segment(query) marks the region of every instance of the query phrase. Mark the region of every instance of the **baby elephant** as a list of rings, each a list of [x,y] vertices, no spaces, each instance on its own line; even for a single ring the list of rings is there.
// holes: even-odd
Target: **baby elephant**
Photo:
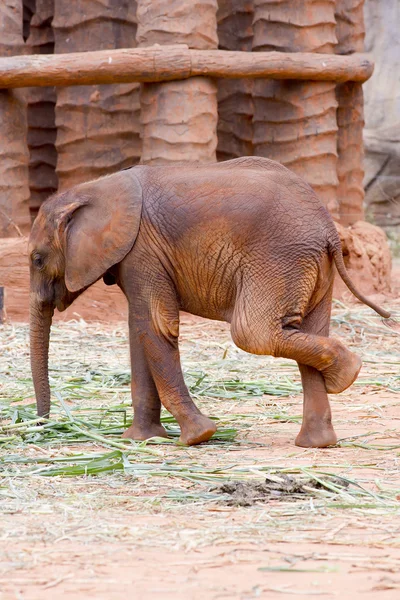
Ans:
[[[295,444],[305,447],[324,447],[336,443],[327,393],[340,393],[355,381],[362,361],[337,341],[328,337],[335,264],[341,277],[354,295],[385,318],[391,316],[358,293],[345,270],[340,242],[333,221],[308,184],[283,166],[268,159],[253,157],[213,164],[186,166],[139,166],[74,187],[51,197],[42,205],[30,235],[31,309],[30,335],[32,371],[39,417],[49,415],[48,351],[50,327],[54,308],[63,311],[85,290],[102,277],[107,284],[117,283],[128,300],[134,422],[123,436],[137,440],[167,435],[160,421],[161,403],[175,417],[181,427],[181,441],[191,445],[209,440],[216,429],[215,423],[200,412],[191,399],[182,375],[178,345],[180,310],[206,318],[230,322],[232,339],[238,347],[250,353],[288,358],[297,361],[301,373],[304,395],[303,423]]]

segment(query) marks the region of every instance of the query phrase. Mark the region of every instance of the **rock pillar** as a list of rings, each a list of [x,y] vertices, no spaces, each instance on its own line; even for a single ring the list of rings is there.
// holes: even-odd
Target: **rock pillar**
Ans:
[[[335,86],[334,82],[256,80],[254,84],[254,154],[277,160],[300,175],[310,184],[335,218],[339,216],[337,197],[337,134]],[[254,28],[253,50],[258,51],[310,52],[333,53],[336,42],[335,27],[335,0],[254,0]]]
[[[221,79],[218,82],[218,137],[217,156],[218,160],[225,160],[243,156],[249,156],[253,154],[253,95],[253,79],[239,79],[235,80]],[[226,50],[241,51],[251,51],[253,38],[252,24],[253,18],[253,0],[219,0],[217,17],[218,21],[218,28],[219,48]]]
[[[216,133],[218,116],[217,103],[217,87],[215,82],[205,77],[196,77],[187,80],[158,83],[145,83],[141,87],[142,162],[149,164],[164,164],[176,162],[214,162],[216,158],[217,137]],[[137,18],[138,22],[137,39],[138,46],[143,47],[158,44],[163,45],[181,43],[197,49],[214,49],[218,47],[216,14],[217,10],[217,0],[198,0],[195,4],[190,0],[137,0]]]
[[[0,237],[15,237],[28,232],[30,224],[29,207],[28,163],[29,159],[27,140],[26,104],[24,92],[20,90],[4,90],[0,91]],[[24,53],[23,26],[23,8],[22,1],[16,0],[9,0],[0,3],[0,56],[7,56]]]
[[[337,194],[340,214],[340,222],[345,225],[351,225],[364,217],[363,203],[364,199],[363,179],[364,175],[363,164],[363,141],[364,111],[363,92],[361,84],[354,82],[345,82],[337,85],[336,91],[338,104],[337,114],[338,128],[338,176],[339,182]],[[338,43],[335,50],[337,54],[350,54],[354,52],[362,52],[364,48],[364,29],[363,8],[364,0],[337,0],[335,10],[337,25],[336,32]]]
[[[137,163],[140,157],[139,116],[139,84],[126,84],[66,87],[57,89],[56,119],[57,133],[57,171],[60,190],[81,182],[114,172]],[[68,0],[55,0],[55,13],[53,23],[55,38],[55,53],[62,53],[131,47],[135,47],[136,25],[136,2],[131,0],[101,0],[78,0],[72,3]]]
[[[57,154],[55,145],[56,137],[55,114],[56,92],[54,87],[37,87],[28,89],[27,95],[28,107],[27,111],[28,127],[28,144],[30,156],[29,164],[30,210],[32,219],[36,216],[40,206],[47,197],[56,191],[58,186],[56,172]],[[54,50],[54,35],[52,25],[52,21],[54,13],[54,0],[36,0],[35,11],[30,22],[29,33],[27,44],[31,53],[36,54],[52,54]]]

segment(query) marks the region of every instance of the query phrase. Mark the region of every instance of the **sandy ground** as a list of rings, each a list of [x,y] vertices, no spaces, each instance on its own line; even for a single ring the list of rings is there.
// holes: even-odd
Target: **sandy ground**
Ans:
[[[137,477],[123,472],[107,473],[94,477],[64,477],[20,476],[0,464],[0,600],[94,599],[103,600],[170,598],[176,600],[279,598],[319,596],[355,600],[400,598],[400,400],[396,386],[400,375],[399,340],[393,333],[386,333],[375,319],[373,328],[337,326],[334,332],[364,356],[365,363],[358,383],[341,395],[331,396],[335,427],[341,442],[338,447],[321,450],[295,448],[294,439],[299,429],[301,394],[281,398],[265,395],[218,399],[203,396],[196,399],[203,411],[219,417],[239,430],[235,442],[228,445],[211,443],[192,448],[169,445],[152,446],[160,453],[159,464],[199,465],[224,471],[243,466],[259,475],[261,467],[308,467],[348,476],[373,494],[388,493],[391,502],[375,499],[362,503],[321,501],[310,498],[299,501],[282,500],[256,501],[251,507],[231,506],[225,501],[202,499],[195,493],[210,489],[210,484],[172,476]],[[273,359],[253,357],[233,348],[226,325],[185,320],[182,329],[182,358],[185,369],[208,369],[218,359],[218,375],[232,377],[260,379],[274,369],[281,375],[299,381],[293,362],[273,363]],[[76,351],[78,337],[87,347],[86,362],[100,370],[110,365],[106,350],[115,342],[113,359],[127,368],[126,327],[87,326],[81,322],[67,339],[61,324],[52,343],[52,360],[61,365]],[[0,331],[8,351],[4,372],[8,392],[13,384],[12,366],[29,378],[26,329],[22,333],[23,345],[12,349],[13,331],[10,325]],[[52,452],[57,455],[72,451],[60,444],[50,449],[31,443],[17,448],[4,446],[1,455],[28,455],[33,458]],[[90,443],[72,450],[105,450],[101,444]],[[181,502],[176,496],[183,491],[186,495]]]

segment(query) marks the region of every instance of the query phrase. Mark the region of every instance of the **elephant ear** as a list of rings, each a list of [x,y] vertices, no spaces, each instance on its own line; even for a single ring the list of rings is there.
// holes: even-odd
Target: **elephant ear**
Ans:
[[[138,234],[140,224],[142,205],[142,189],[137,177],[128,170],[80,185],[69,192],[69,202],[62,215],[63,231],[65,242],[65,282],[69,291],[75,292],[89,286],[96,281],[110,268],[122,260],[132,248]]]

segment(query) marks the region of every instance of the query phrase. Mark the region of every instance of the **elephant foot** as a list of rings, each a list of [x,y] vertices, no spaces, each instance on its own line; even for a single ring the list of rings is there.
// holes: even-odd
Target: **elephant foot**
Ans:
[[[299,433],[296,438],[295,443],[296,446],[307,448],[323,448],[337,444],[337,436],[330,421],[325,421],[319,420],[312,423],[303,424]]]
[[[325,371],[322,371],[325,382],[326,391],[333,394],[337,394],[342,392],[352,385],[357,378],[358,375],[362,366],[362,362],[360,357],[352,352],[346,351],[346,353],[342,360]]]
[[[186,445],[195,445],[209,440],[217,430],[217,427],[214,422],[207,417],[201,414],[195,416],[189,423],[187,420],[181,428],[181,432],[180,441]]]
[[[122,437],[131,439],[137,441],[143,441],[153,437],[162,437],[167,438],[168,436],[166,431],[164,427],[160,424],[155,424],[153,423],[146,425],[141,424],[141,425],[134,423],[123,433]]]

